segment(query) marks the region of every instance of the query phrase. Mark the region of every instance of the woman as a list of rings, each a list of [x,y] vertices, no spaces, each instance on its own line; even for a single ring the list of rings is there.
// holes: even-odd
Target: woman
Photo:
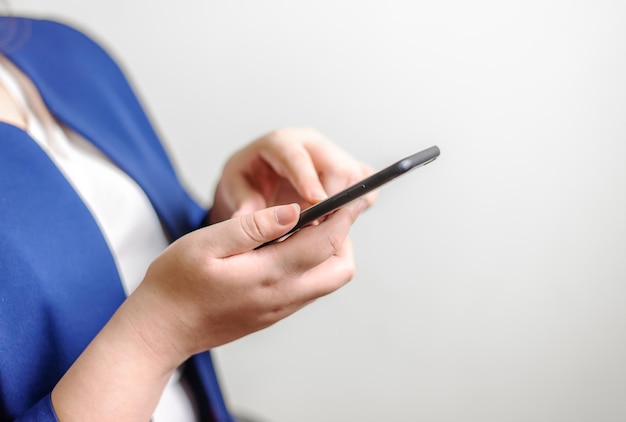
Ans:
[[[353,275],[353,262],[348,230],[366,204],[365,200],[339,211],[316,226],[305,229],[283,242],[257,250],[254,248],[287,232],[297,221],[300,209],[364,177],[370,171],[316,132],[306,129],[289,129],[272,132],[237,152],[227,161],[209,212],[201,208],[185,191],[130,86],[111,57],[83,33],[57,22],[0,16],[0,368],[0,420],[41,421],[135,421],[146,420],[233,421],[224,403],[208,350],[264,328],[344,285]]]

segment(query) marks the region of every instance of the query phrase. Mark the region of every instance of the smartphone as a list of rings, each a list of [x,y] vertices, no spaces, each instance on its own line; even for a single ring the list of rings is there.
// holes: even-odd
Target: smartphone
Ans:
[[[287,233],[279,238],[265,243],[257,248],[258,249],[284,239],[307,225],[345,205],[403,174],[411,170],[429,163],[435,160],[441,152],[437,146],[433,146],[429,148],[406,157],[383,169],[340,192],[302,211],[301,212],[298,223]]]

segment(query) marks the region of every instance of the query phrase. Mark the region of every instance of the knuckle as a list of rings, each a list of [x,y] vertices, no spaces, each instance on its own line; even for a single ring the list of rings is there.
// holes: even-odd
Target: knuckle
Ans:
[[[281,265],[280,270],[280,277],[286,280],[294,280],[298,278],[312,266],[307,262],[298,261],[296,262],[285,262]]]
[[[351,263],[346,263],[336,267],[334,275],[334,283],[327,285],[324,290],[323,290],[318,293],[322,296],[327,295],[334,292],[339,289],[345,285],[353,279],[355,274],[355,266]]]
[[[278,284],[278,280],[274,277],[266,277],[259,282],[260,287],[263,289],[269,289],[273,288]]]
[[[314,128],[310,126],[304,126],[297,129],[300,131],[304,134],[310,136],[316,137],[321,137],[321,133],[319,132]]]
[[[290,137],[292,131],[291,129],[283,128],[278,128],[280,129],[275,129],[270,132],[266,137],[267,138],[269,142],[279,143],[282,141],[284,141]]]
[[[346,265],[343,269],[343,277],[345,282],[347,282],[351,281],[354,277],[356,272],[356,268],[353,262],[350,262],[352,263]]]
[[[288,148],[283,151],[284,155],[284,160],[289,163],[300,163],[308,158],[308,154],[304,149],[300,148]]]
[[[274,129],[265,136],[269,141],[279,142],[288,142],[295,139],[307,139],[317,141],[325,141],[326,139],[321,133],[314,128],[309,126],[304,126],[302,127],[287,127]]]
[[[271,326],[278,322],[281,318],[280,316],[272,312],[267,312],[262,314],[261,314],[259,318],[259,324],[261,329],[263,329]]]
[[[344,237],[339,234],[340,233],[334,232],[332,232],[327,235],[326,240],[327,245],[329,249],[329,253],[334,256],[341,248],[343,244]]]
[[[287,313],[289,308],[288,304],[284,303],[279,303],[272,306],[269,310],[269,315],[271,319],[276,321],[282,319]]]
[[[291,303],[282,298],[272,297],[259,304],[257,313],[260,324],[264,326],[270,326],[287,316],[290,312],[291,307]]]
[[[242,217],[241,222],[241,228],[244,234],[250,239],[255,242],[262,243],[265,239],[264,230],[258,219],[255,214],[249,214]]]

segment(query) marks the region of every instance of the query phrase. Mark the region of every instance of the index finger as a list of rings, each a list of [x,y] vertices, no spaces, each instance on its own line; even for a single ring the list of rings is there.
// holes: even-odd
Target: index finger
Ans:
[[[324,199],[328,196],[320,180],[317,168],[308,150],[301,144],[297,142],[282,142],[278,140],[270,143],[269,147],[260,151],[262,157],[274,170],[279,175],[286,178],[297,192],[301,196],[309,202],[314,203],[318,202]]]
[[[336,211],[320,224],[304,228],[284,241],[270,245],[265,248],[256,251],[261,254],[265,253],[274,254],[274,261],[279,263],[284,273],[294,275],[303,274],[333,256],[341,249],[351,227],[360,213],[368,205],[364,199],[359,199],[354,203]]]

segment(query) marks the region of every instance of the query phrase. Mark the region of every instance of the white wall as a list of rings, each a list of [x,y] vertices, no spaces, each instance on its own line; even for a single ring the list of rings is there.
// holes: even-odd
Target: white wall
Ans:
[[[378,205],[361,218],[353,230],[359,271],[351,285],[274,327],[219,349],[216,353],[232,406],[276,422],[362,421],[625,421],[626,413],[626,2],[605,0],[437,1],[385,0],[147,1],[13,0],[13,10],[66,18],[87,28],[115,51],[138,86],[187,182],[203,201],[208,201],[222,163],[234,149],[272,128],[293,125],[313,125],[362,159],[379,168],[405,154],[437,143],[442,151],[441,159],[384,189]]]

